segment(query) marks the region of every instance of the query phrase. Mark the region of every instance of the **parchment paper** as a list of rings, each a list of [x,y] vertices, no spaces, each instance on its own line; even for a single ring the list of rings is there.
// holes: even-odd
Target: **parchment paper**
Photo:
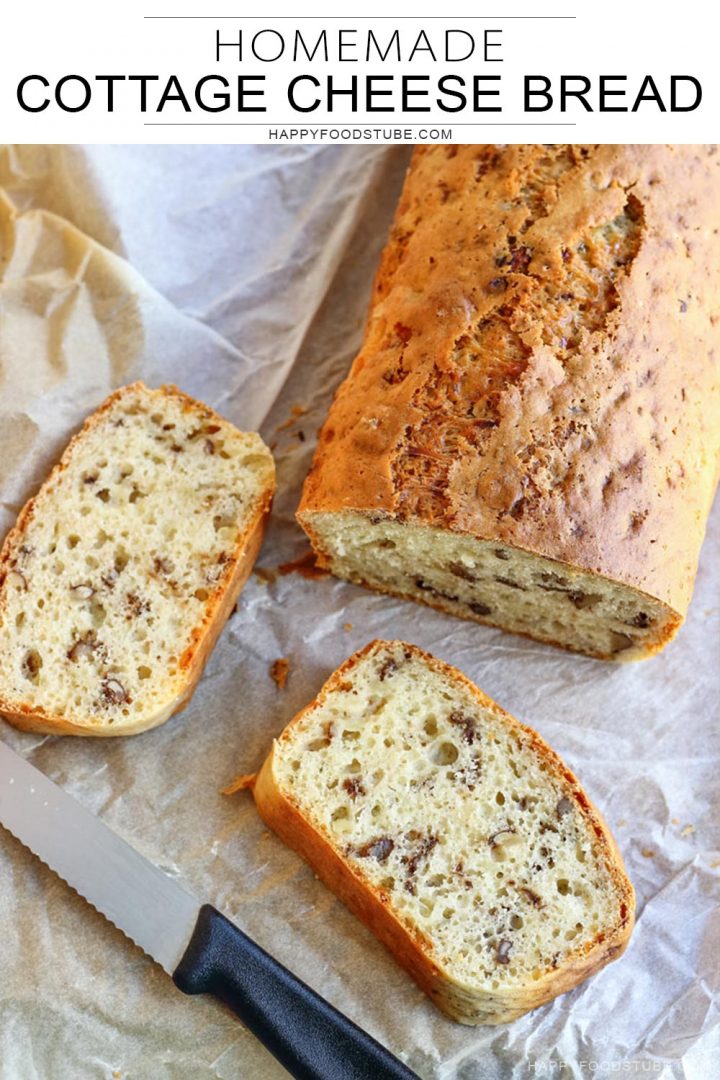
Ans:
[[[0,720],[0,735],[155,862],[217,907],[427,1078],[579,1077],[635,1074],[704,1080],[718,1073],[719,847],[718,843],[720,516],[715,507],[688,622],[659,658],[621,667],[581,658],[335,581],[274,572],[307,548],[293,516],[319,424],[359,342],[370,283],[406,166],[406,148],[57,147],[0,149],[0,442],[0,530],[3,534],[77,425],[110,389],[139,376],[154,384],[169,380],[211,403],[241,427],[259,426],[278,458],[279,492],[259,566],[267,572],[251,577],[188,709],[154,732],[119,740],[48,738],[19,733]],[[258,768],[273,738],[347,655],[376,636],[403,636],[458,666],[515,715],[534,726],[568,762],[608,817],[638,893],[638,923],[627,954],[588,983],[510,1026],[468,1029],[442,1018],[370,934],[259,821],[248,793],[229,798],[218,792],[235,774]],[[0,829],[0,1080],[268,1078],[286,1075],[236,1020],[210,1001],[182,997],[161,970]],[[283,691],[269,678],[269,666],[288,657],[291,674]]]

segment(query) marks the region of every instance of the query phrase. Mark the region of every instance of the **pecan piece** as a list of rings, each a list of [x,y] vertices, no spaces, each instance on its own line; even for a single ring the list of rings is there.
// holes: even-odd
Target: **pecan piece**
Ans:
[[[113,677],[106,677],[101,684],[101,697],[104,704],[115,705],[130,703],[131,699],[122,683],[117,679]]]
[[[439,841],[437,837],[430,834],[423,836],[413,829],[408,835],[408,839],[415,841],[419,841],[409,855],[401,856],[401,862],[405,866],[408,877],[412,877],[417,872],[420,862],[430,854],[437,845]]]
[[[472,745],[475,739],[476,731],[476,724],[474,718],[466,714],[459,711],[454,711],[449,714],[448,719],[450,724],[461,729],[461,736],[463,741],[468,745]]]
[[[461,562],[454,561],[449,563],[448,564],[448,569],[453,575],[469,582],[476,582],[477,578],[475,574]]]
[[[370,857],[374,858],[379,862],[384,863],[388,858],[395,846],[394,841],[388,837],[382,837],[369,841],[355,852],[362,858]]]
[[[136,594],[128,592],[125,597],[126,619],[138,618],[150,610],[150,603],[146,600],[144,600]]]
[[[74,597],[82,600],[89,599],[95,594],[95,589],[91,586],[89,582],[83,582],[70,586],[70,590]]]
[[[541,898],[535,891],[530,888],[525,886],[520,886],[520,892],[523,893],[530,903],[535,907],[539,908],[543,906]]]
[[[91,659],[95,653],[100,647],[95,630],[91,629],[74,641],[66,654],[67,658],[72,662],[76,662],[82,658]]]
[[[355,800],[358,795],[362,796],[366,794],[366,790],[360,780],[355,778],[345,778],[342,785],[345,790],[353,801]]]
[[[382,664],[378,670],[378,677],[380,681],[383,681],[390,676],[396,673],[398,669],[398,662],[392,657],[388,657]]]
[[[498,575],[494,578],[497,582],[511,588],[523,591],[527,591],[526,587],[510,578]]]
[[[495,958],[496,962],[500,964],[510,964],[510,954],[512,947],[512,943],[509,939],[502,938],[498,944],[496,949]]]

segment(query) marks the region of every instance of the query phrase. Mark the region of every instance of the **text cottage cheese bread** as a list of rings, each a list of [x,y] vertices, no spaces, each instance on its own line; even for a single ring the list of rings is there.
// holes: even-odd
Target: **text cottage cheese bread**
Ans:
[[[336,398],[322,432],[298,514],[323,565],[342,578],[601,658],[641,659],[663,647],[686,615],[717,475],[720,428],[718,402],[720,326],[720,157],[713,146],[432,146],[416,150],[375,284],[364,344]]]
[[[112,394],[87,421],[35,497],[26,504],[0,552],[0,713],[18,727],[38,732],[112,736],[131,734],[156,726],[187,704],[222,626],[233,608],[259,549],[275,486],[273,458],[257,434],[244,434],[204,405],[169,386],[154,391],[137,382]]]
[[[325,883],[371,928],[443,1011],[467,1024],[508,1022],[577,985],[624,951],[633,927],[634,894],[611,834],[570,771],[535,732],[514,720],[458,671],[405,643],[376,641],[349,659],[327,682],[316,699],[284,729],[254,782],[254,797],[263,820],[308,861]]]

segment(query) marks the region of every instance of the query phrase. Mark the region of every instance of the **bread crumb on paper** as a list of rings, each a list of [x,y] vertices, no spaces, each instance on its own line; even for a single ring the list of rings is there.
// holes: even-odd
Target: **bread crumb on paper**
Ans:
[[[286,430],[294,425],[301,416],[305,415],[307,409],[301,405],[297,404],[291,407],[291,415],[275,429],[278,432]]]
[[[286,684],[290,668],[290,664],[288,658],[278,658],[272,664],[269,671],[270,676],[276,684],[279,690],[283,690]]]
[[[221,789],[221,794],[226,795],[231,795],[253,787],[256,777],[256,773],[250,774],[242,774],[238,776],[225,787]]]
[[[296,571],[302,576],[308,579],[315,580],[329,577],[328,572],[317,566],[315,551],[309,550],[298,558],[289,562],[282,564],[278,568],[280,575],[285,576]]]
[[[265,585],[274,583],[277,579],[277,571],[268,567],[262,567],[256,566],[253,571],[254,576],[258,579],[260,583]]]
[[[696,827],[692,824],[687,824],[681,831],[681,837],[687,837],[691,835],[695,832]]]

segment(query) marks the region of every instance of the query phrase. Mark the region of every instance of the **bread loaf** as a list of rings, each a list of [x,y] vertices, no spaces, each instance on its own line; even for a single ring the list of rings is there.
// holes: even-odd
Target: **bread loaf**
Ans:
[[[720,308],[720,156],[712,146],[426,146],[416,150],[375,285],[364,343],[323,427],[298,514],[322,564],[340,577],[462,616],[604,658],[636,659],[655,653],[673,636],[687,611],[718,467],[718,312]]]
[[[188,702],[216,639],[248,575],[258,551],[274,489],[273,458],[257,434],[243,434],[207,407],[169,386],[154,391],[137,382],[116,392],[88,419],[38,493],[26,504],[0,552],[0,712],[18,727],[38,732],[110,736],[132,734],[160,724]]]
[[[308,861],[325,883],[371,928],[443,1011],[465,1024],[508,1022],[575,986],[623,952],[633,926],[634,894],[610,832],[568,768],[535,732],[514,720],[459,672],[406,643],[376,641],[349,659],[327,682],[314,702],[290,722],[274,745],[255,782],[254,795],[260,815],[277,834]]]

